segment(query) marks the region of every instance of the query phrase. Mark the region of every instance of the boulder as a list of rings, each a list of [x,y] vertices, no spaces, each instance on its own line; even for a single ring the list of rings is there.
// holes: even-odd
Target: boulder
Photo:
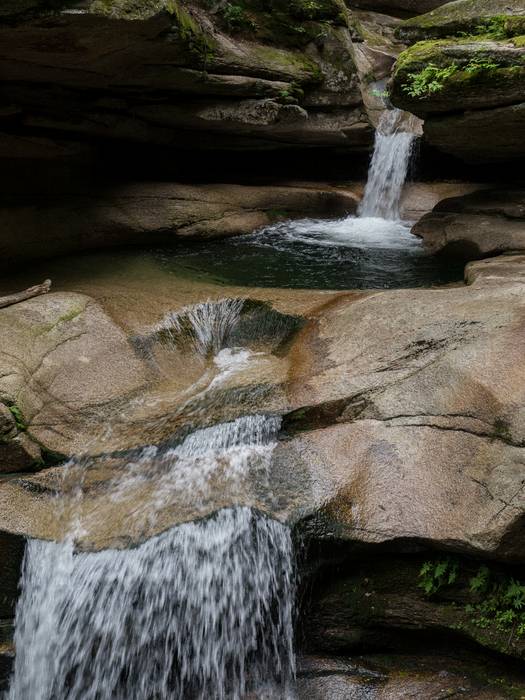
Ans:
[[[172,353],[165,368],[139,404],[123,403],[109,443],[114,452],[104,455],[104,441],[97,441],[98,452],[77,467],[82,470],[84,499],[74,505],[74,516],[81,515],[85,528],[80,547],[126,546],[186,520],[207,515],[232,503],[249,505],[302,528],[305,533],[322,541],[414,547],[414,543],[513,562],[523,562],[524,508],[522,467],[525,439],[525,379],[523,375],[523,280],[503,272],[499,283],[435,289],[340,294],[267,290],[264,298],[285,313],[304,316],[279,342],[260,345],[259,329],[281,328],[284,318],[255,316],[237,338],[255,352],[267,352],[253,368],[229,375],[225,383],[181,406],[172,398],[193,383],[193,393],[201,388],[203,367],[189,352]],[[260,412],[283,415],[282,433],[262,480],[241,479],[233,491],[222,472],[215,477],[213,493],[197,500],[168,490],[159,506],[157,485],[162,483],[164,449],[192,429]],[[47,537],[59,537],[72,513],[65,511],[63,523],[54,518],[55,494],[64,488],[61,466],[6,482],[0,489],[0,528]],[[127,497],[116,502],[108,497],[120,473],[131,465],[161,478],[134,482]],[[158,280],[157,295],[143,296],[149,313],[184,297]],[[133,305],[142,306],[139,281],[132,278],[120,313],[134,314]],[[140,445],[156,445],[160,456],[140,458]],[[68,431],[70,450],[76,447],[67,427],[78,422],[76,408],[60,431]],[[227,295],[259,297],[263,291],[232,289]],[[204,288],[193,292],[196,299],[203,299]],[[110,289],[102,287],[98,293],[104,299]],[[212,295],[225,294],[225,288],[217,288]]]
[[[419,15],[423,12],[427,12],[436,8],[444,4],[444,0],[348,0],[348,5],[352,7],[362,8],[395,15],[399,13]]]
[[[525,29],[525,9],[521,0],[457,0],[447,3],[442,3],[431,11],[406,20],[400,24],[397,31],[400,37],[407,41],[413,42],[423,39],[438,38],[463,34],[503,33],[507,30],[520,35]]]
[[[525,250],[525,192],[521,190],[483,190],[462,196],[449,198],[439,202],[430,213],[424,215],[412,229],[413,233],[421,237],[430,252],[452,255],[460,255],[467,260],[509,251]]]
[[[521,135],[525,127],[525,101],[516,104],[485,110],[468,111],[461,114],[449,114],[426,119],[424,127],[425,138],[437,148],[470,163],[492,163],[517,161],[524,156],[525,151]]]
[[[390,88],[393,105],[425,118],[424,137],[432,146],[469,162],[511,161],[525,156],[525,149],[519,135],[523,129],[525,96],[523,89],[525,73],[523,62],[525,49],[517,39],[466,38],[418,42],[401,54],[395,66]]]
[[[515,46],[511,40],[471,40],[467,39],[443,40],[415,44],[401,55],[396,64],[391,87],[391,97],[395,105],[423,118],[441,113],[463,111],[468,116],[471,110],[485,110],[520,103],[525,97],[523,88],[525,75],[525,47]]]
[[[7,266],[22,259],[53,256],[70,252],[115,246],[159,244],[172,241],[176,237],[194,237],[215,238],[250,233],[257,228],[285,218],[308,216],[320,217],[343,216],[356,210],[357,200],[351,193],[328,186],[321,187],[214,185],[194,185],[155,183],[135,183],[87,193],[64,196],[12,196],[6,200],[7,206],[0,210],[2,233],[0,239],[1,265]]]
[[[316,322],[304,329],[294,347],[288,397],[299,408],[285,415],[283,429],[292,437],[275,451],[275,459],[311,475],[311,485],[305,484],[302,491],[306,505],[312,497],[318,506],[307,506],[312,518],[306,521],[307,531],[318,537],[370,543],[417,541],[448,549],[523,561],[521,542],[524,522],[523,480],[525,383],[523,379],[523,281],[512,278],[497,285],[480,285],[436,290],[379,292],[346,303],[343,297],[323,309]]]
[[[79,294],[55,293],[31,299],[0,310],[0,396],[18,418],[18,434],[1,445],[2,471],[16,471],[30,468],[41,459],[39,445],[45,446],[46,453],[58,455],[85,449],[88,444],[102,434],[108,417],[124,398],[134,397],[146,384],[146,371],[123,332],[91,298]]]

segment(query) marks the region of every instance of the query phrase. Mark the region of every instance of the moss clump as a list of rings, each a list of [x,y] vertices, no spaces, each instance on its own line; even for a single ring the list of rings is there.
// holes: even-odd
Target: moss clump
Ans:
[[[24,418],[23,414],[21,410],[17,405],[13,403],[14,404],[8,405],[8,408],[15,420],[15,423],[18,431],[25,431],[27,428],[27,424]]]
[[[172,16],[174,21],[174,25],[179,37],[186,46],[189,52],[201,60],[204,65],[213,55],[216,45],[212,37],[207,34],[202,28],[198,22],[181,3],[179,0],[166,0],[166,9]]]

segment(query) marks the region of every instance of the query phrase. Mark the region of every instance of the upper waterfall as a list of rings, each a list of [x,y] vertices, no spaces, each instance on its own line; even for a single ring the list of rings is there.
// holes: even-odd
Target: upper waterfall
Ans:
[[[374,217],[395,221],[400,219],[400,201],[409,166],[415,140],[420,129],[421,122],[415,117],[397,109],[384,111],[376,131],[374,150],[368,174],[368,179],[363,198],[358,210],[360,217]]]

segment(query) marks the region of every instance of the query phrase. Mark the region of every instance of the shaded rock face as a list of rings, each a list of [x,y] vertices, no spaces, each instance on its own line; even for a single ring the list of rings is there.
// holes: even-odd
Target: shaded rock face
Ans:
[[[484,603],[488,596],[487,591],[473,591],[469,585],[484,565],[472,560],[451,559],[435,553],[398,556],[383,552],[379,557],[365,558],[356,553],[337,576],[330,569],[323,572],[314,586],[313,600],[304,619],[305,647],[335,654],[373,650],[416,648],[424,638],[428,649],[432,647],[432,636],[436,647],[449,635],[457,636],[491,650],[522,659],[525,654],[525,640],[510,626],[498,625],[495,619],[483,625]],[[421,573],[425,568],[442,565],[450,575],[451,583],[446,576],[438,590],[429,594],[423,590],[425,579]],[[483,568],[495,580],[499,575],[502,581],[510,581],[508,573],[493,566]],[[496,606],[494,613],[494,619],[498,611]]]
[[[487,190],[459,197],[445,199],[440,202],[413,227],[412,232],[422,238],[425,244],[431,252],[456,255],[462,255],[466,260],[511,251],[525,250],[525,193],[521,190]]]
[[[520,160],[525,154],[522,141],[517,135],[523,130],[525,68],[523,52],[523,35],[525,31],[525,13],[521,2],[472,2],[468,0],[458,0],[419,17],[402,22],[395,32],[405,41],[418,42],[402,53],[396,64],[391,83],[391,98],[394,104],[425,119],[424,132],[426,140],[438,149],[472,163]]]
[[[355,212],[357,201],[351,193],[328,187],[254,187],[231,185],[206,185],[194,186],[178,184],[138,183],[111,187],[105,191],[57,197],[34,195],[29,203],[26,196],[10,197],[7,206],[0,210],[0,222],[3,232],[0,242],[1,265],[7,266],[16,261],[30,258],[47,257],[82,250],[128,245],[150,245],[173,242],[175,237],[215,238],[249,233],[258,228],[286,218],[309,216],[342,216]]]
[[[6,101],[14,106],[5,127],[19,132],[62,133],[78,138],[113,139],[189,149],[259,149],[333,145],[352,150],[368,149],[374,136],[364,111],[350,53],[351,41],[344,5],[336,3],[318,18],[323,24],[287,14],[289,26],[307,33],[296,32],[301,41],[280,41],[280,34],[259,37],[255,29],[225,25],[220,15],[209,14],[195,4],[150,3],[136,15],[126,10],[126,3],[94,3],[93,11],[109,8],[102,14],[63,14],[0,28],[2,73],[7,76]]]

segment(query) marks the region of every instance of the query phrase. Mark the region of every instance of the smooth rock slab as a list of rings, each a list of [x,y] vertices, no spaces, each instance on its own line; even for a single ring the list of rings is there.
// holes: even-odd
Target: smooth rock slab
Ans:
[[[430,252],[461,256],[467,259],[479,258],[504,252],[525,250],[525,190],[484,190],[462,196],[445,199],[439,202],[430,213],[425,214],[412,229],[412,233],[421,237]]]

